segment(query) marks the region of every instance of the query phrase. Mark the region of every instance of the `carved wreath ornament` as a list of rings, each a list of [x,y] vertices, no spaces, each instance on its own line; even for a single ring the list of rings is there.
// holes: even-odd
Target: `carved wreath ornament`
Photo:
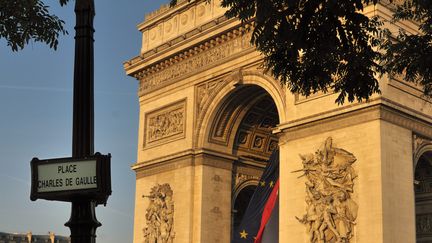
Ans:
[[[303,168],[294,172],[300,172],[304,173],[300,177],[306,176],[306,197],[305,199],[307,207],[306,212],[300,219],[296,217],[298,221],[306,226],[310,243],[349,243],[354,233],[355,221],[357,217],[358,205],[352,199],[354,180],[357,176],[352,165],[356,160],[355,156],[345,150],[332,147],[332,139],[330,136],[321,147],[313,154],[312,153],[300,155],[302,160]]]
[[[149,196],[142,196],[149,198],[150,202],[148,208],[147,208],[145,217],[147,222],[147,226],[144,230],[144,243],[172,243],[175,236],[173,228],[174,216],[174,204],[172,199],[173,195],[170,185],[166,183],[162,185],[157,184],[152,188]]]

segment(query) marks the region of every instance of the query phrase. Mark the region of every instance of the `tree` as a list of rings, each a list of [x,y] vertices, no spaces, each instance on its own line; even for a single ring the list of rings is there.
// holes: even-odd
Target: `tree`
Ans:
[[[404,2],[404,4],[398,6],[394,17],[394,21],[401,20],[411,20],[416,21],[419,25],[420,34],[409,34],[401,30],[397,36],[395,42],[390,33],[388,31],[386,41],[380,46],[385,50],[382,59],[385,70],[391,74],[396,74],[403,75],[406,81],[416,83],[423,86],[424,95],[429,98],[432,97],[432,1],[428,0],[412,0]]]
[[[64,21],[60,19],[55,15],[50,14],[48,10],[50,8],[39,0],[0,0],[0,39],[3,38],[7,40],[7,45],[11,47],[12,51],[17,51],[24,48],[28,44],[30,40],[47,44],[51,48],[56,49],[58,44],[58,38],[60,34],[67,34],[67,32],[64,28]],[[63,7],[69,0],[58,0]]]
[[[228,8],[226,17],[237,17],[243,22],[255,22],[251,41],[264,56],[265,67],[292,91],[307,96],[318,91],[327,92],[331,90],[340,93],[335,102],[342,104],[346,99],[350,102],[356,100],[360,101],[369,99],[372,94],[380,92],[377,74],[383,75],[387,72],[394,74],[404,73],[407,81],[423,84],[425,94],[430,97],[432,93],[432,78],[431,71],[432,43],[431,39],[432,33],[432,2],[428,0],[405,0],[403,5],[398,6],[393,21],[405,19],[421,22],[420,28],[421,34],[417,35],[411,35],[401,32],[395,41],[386,29],[382,29],[383,21],[377,17],[369,18],[362,13],[365,6],[371,4],[377,4],[380,0],[347,0],[343,1],[331,0],[222,0],[221,5]],[[172,0],[170,5],[175,5],[177,1]]]

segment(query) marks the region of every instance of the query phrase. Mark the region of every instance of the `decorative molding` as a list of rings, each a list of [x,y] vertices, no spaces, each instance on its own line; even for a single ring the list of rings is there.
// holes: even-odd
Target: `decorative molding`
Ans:
[[[168,159],[161,160],[156,163],[149,164],[147,163],[141,163],[134,165],[133,169],[136,173],[136,179],[138,180],[146,177],[176,170],[181,170],[182,168],[194,166],[194,155],[185,153],[185,154]]]
[[[309,136],[314,134],[318,134],[335,130],[380,119],[385,121],[408,129],[423,136],[432,137],[432,126],[429,122],[409,114],[396,105],[395,107],[385,104],[380,103],[378,99],[376,104],[371,104],[365,107],[361,107],[357,105],[353,106],[349,111],[347,107],[340,108],[339,113],[326,112],[328,114],[318,114],[307,117],[289,122],[280,126],[280,129],[283,133],[279,143],[283,144],[289,141]]]
[[[381,105],[381,119],[399,126],[404,127],[410,130],[423,136],[432,137],[432,128],[431,123],[420,119],[410,114],[405,113],[404,111],[398,110],[392,107],[384,105]]]
[[[317,93],[312,93],[308,96],[300,95],[302,94],[296,93],[294,95],[295,101],[295,105],[299,105],[300,104],[318,99],[332,95],[335,93],[334,90],[331,90],[326,92],[320,91],[315,92]]]
[[[185,137],[186,124],[186,99],[182,100],[166,106],[154,111],[145,114],[145,132],[144,147],[146,148],[150,147],[164,143],[170,142],[174,140],[181,139]]]
[[[141,178],[153,175],[180,169],[182,168],[195,166],[200,165],[210,166],[212,167],[229,170],[232,170],[232,165],[233,161],[237,161],[239,158],[230,154],[226,154],[206,149],[207,150],[187,150],[174,154],[146,161],[139,162],[132,166],[132,169],[136,172],[136,176],[137,180]]]
[[[211,98],[215,97],[218,92],[219,91],[223,88],[225,83],[226,83],[224,79],[216,79],[218,80],[213,80],[200,84],[196,86],[196,92],[197,96],[196,98],[197,116],[195,117],[200,117],[203,111],[204,111],[204,107],[208,106],[208,105],[213,99]]]
[[[142,196],[148,198],[150,202],[147,208],[145,217],[146,219],[147,225],[144,229],[144,243],[173,243],[175,238],[174,227],[174,210],[173,191],[168,183],[162,185],[156,184],[151,190],[149,196]]]
[[[229,32],[216,37],[201,44],[186,50],[166,60],[146,68],[134,74],[134,77],[140,80],[139,93],[139,97],[154,90],[176,82],[175,81],[179,78],[188,74],[203,70],[203,69],[213,65],[245,50],[254,48],[250,42],[251,34],[248,26],[235,29]]]
[[[358,176],[352,166],[356,159],[353,154],[343,149],[333,147],[332,140],[330,136],[313,155],[313,153],[300,155],[302,160],[303,168],[294,172],[302,172],[306,179],[306,196],[305,200],[307,205],[306,213],[301,218],[297,218],[299,222],[307,226],[309,237],[309,242],[314,243],[327,243],[340,242],[349,243],[354,235],[354,228],[358,210],[358,205],[352,198],[354,183],[354,179]]]
[[[232,194],[232,201],[235,202],[235,200],[243,189],[249,186],[257,186],[259,182],[260,177],[258,175],[254,175],[236,172],[233,176],[234,181],[233,185]],[[234,204],[231,206],[234,207]]]
[[[421,156],[421,154],[419,154],[420,150],[425,146],[430,145],[432,145],[432,139],[413,133],[413,154],[414,158]]]
[[[258,182],[260,178],[258,176],[254,175],[245,174],[241,173],[236,173],[235,176],[235,188],[239,187],[239,186],[247,181],[251,181],[251,184],[257,185]]]

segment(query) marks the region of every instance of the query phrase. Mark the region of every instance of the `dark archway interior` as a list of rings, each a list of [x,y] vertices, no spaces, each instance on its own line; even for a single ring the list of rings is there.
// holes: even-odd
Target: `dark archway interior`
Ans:
[[[273,149],[277,147],[278,139],[276,135],[272,134],[272,130],[279,122],[278,112],[275,104],[270,95],[261,87],[254,85],[246,85],[232,92],[222,104],[212,126],[210,134],[209,142],[226,146],[229,145],[232,150],[233,155],[243,156],[262,161],[268,159]]]
[[[265,93],[264,95],[255,100],[254,104],[249,109],[243,118],[237,131],[234,143],[234,154],[252,158],[255,156],[262,158],[268,159],[274,149],[276,149],[278,145],[278,137],[272,133],[272,129],[274,129],[279,122],[277,109],[275,103],[269,95]]]
[[[430,151],[425,153],[420,157],[418,161],[415,169],[414,180],[415,202],[416,220],[416,236],[417,242],[432,242],[432,151]]]
[[[234,207],[233,214],[234,212],[233,222],[234,220],[233,224],[234,230],[239,225],[243,217],[249,202],[253,194],[256,187],[255,185],[250,185],[242,189],[236,198],[234,203]]]
[[[240,89],[233,94],[233,99],[227,107],[231,106],[234,115],[229,120],[233,125],[233,129],[231,132],[233,140],[232,145],[232,153],[237,156],[239,160],[234,165],[233,172],[233,176],[237,176],[238,171],[245,171],[245,168],[254,168],[258,170],[263,171],[271,154],[278,146],[278,137],[272,133],[273,129],[279,124],[279,117],[276,105],[271,96],[263,89],[257,86],[247,86]],[[233,214],[232,221],[233,232],[239,226],[254,192],[256,185],[248,185],[242,189],[233,200]],[[242,185],[235,185],[233,190],[237,190]],[[256,175],[255,180],[258,181],[260,175]]]
[[[233,231],[240,224],[258,182],[261,174],[264,169],[271,154],[278,146],[278,136],[272,133],[273,129],[280,123],[279,114],[275,102],[269,93],[264,89],[256,85],[240,85],[223,100],[211,127],[208,141],[213,144],[220,146],[225,146],[226,151],[237,157],[232,169],[233,182],[232,189],[233,193],[232,204],[232,223]]]

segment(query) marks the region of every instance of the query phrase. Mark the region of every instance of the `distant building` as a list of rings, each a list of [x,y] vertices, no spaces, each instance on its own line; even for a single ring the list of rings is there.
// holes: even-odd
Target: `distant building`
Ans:
[[[0,233],[0,243],[69,243],[71,242],[69,237],[61,236],[57,236],[53,233],[51,232],[50,231],[48,235],[34,235],[30,232],[26,234],[7,233],[1,232]]]

